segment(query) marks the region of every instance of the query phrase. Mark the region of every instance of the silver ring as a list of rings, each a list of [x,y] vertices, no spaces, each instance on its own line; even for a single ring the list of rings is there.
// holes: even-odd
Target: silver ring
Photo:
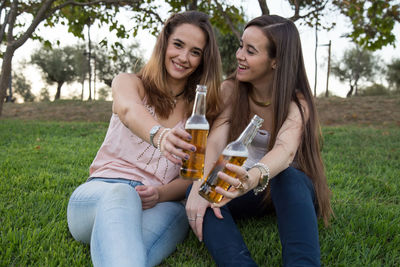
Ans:
[[[246,174],[243,178],[244,180],[248,180],[249,178],[249,176],[246,172]]]
[[[202,217],[200,218],[204,217],[200,214],[197,214],[196,217]]]
[[[243,184],[240,180],[239,183],[237,186],[233,186],[237,189],[240,190],[244,189]]]
[[[188,221],[195,221],[197,219],[189,218],[188,217]]]

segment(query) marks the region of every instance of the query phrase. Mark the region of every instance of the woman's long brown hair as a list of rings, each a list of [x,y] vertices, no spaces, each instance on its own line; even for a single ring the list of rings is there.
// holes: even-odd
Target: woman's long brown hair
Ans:
[[[177,27],[183,24],[190,24],[199,27],[204,33],[206,37],[206,44],[203,51],[202,60],[195,72],[190,75],[187,82],[183,96],[188,104],[186,112],[188,116],[191,111],[195,94],[196,84],[207,85],[207,119],[211,125],[221,109],[221,102],[219,96],[219,90],[221,79],[221,60],[215,36],[207,15],[201,12],[195,11],[188,11],[186,12],[173,14],[166,22],[158,38],[152,54],[147,64],[141,70],[138,74],[144,85],[146,95],[148,104],[154,107],[157,115],[163,118],[167,118],[171,113],[175,105],[173,98],[166,90],[167,86],[167,74],[165,66],[165,55],[168,43],[168,39]]]
[[[323,218],[325,225],[328,225],[330,217],[333,213],[330,203],[331,192],[328,187],[321,154],[322,142],[322,136],[315,106],[312,94],[306,74],[298,30],[292,21],[286,19],[275,15],[264,15],[251,20],[245,27],[255,26],[261,29],[269,41],[268,53],[270,58],[276,59],[277,66],[274,72],[272,91],[272,107],[273,111],[271,136],[269,144],[269,150],[274,146],[278,132],[287,118],[289,110],[289,106],[292,101],[296,103],[302,116],[303,124],[303,133],[300,145],[297,152],[296,161],[298,168],[310,177],[313,183],[316,195],[318,210],[318,215]],[[248,95],[252,89],[251,83],[240,82],[236,80],[234,85],[236,86],[234,99],[232,116],[230,121],[231,125],[229,140],[234,140],[246,126],[250,119],[250,113]],[[306,122],[305,120],[297,93],[301,93],[304,97],[307,103],[309,112],[309,118]],[[233,73],[229,79],[234,79],[237,73]]]

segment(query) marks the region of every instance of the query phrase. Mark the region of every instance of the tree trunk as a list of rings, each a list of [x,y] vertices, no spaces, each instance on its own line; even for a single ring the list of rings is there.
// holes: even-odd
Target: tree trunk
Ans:
[[[9,85],[9,81],[11,73],[12,61],[13,56],[15,51],[15,48],[11,46],[7,46],[6,50],[3,56],[3,60],[1,69],[0,80],[0,117],[1,117],[3,105],[7,93],[7,89]]]
[[[350,84],[350,89],[346,96],[347,98],[351,97],[352,94],[354,89],[354,86]]]
[[[84,89],[84,79],[82,82],[82,86],[81,97],[81,101],[83,101]]]
[[[58,82],[57,85],[57,91],[55,97],[54,101],[55,100],[59,100],[60,98],[61,92],[61,88],[64,82],[65,81],[60,81],[62,82]]]

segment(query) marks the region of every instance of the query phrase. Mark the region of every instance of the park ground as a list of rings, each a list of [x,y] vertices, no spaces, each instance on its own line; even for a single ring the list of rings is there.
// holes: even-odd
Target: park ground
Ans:
[[[400,96],[365,96],[363,97],[341,98],[337,97],[321,98],[316,98],[316,104],[322,126],[342,126],[346,125],[369,126],[383,126],[396,125],[400,126]],[[29,120],[72,121],[103,122],[108,122],[110,117],[112,103],[109,101],[76,101],[63,100],[54,102],[37,102],[20,104],[8,103],[4,105],[2,118]]]

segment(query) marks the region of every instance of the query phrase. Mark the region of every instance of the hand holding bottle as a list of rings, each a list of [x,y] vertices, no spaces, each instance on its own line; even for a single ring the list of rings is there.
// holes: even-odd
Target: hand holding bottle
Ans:
[[[218,186],[214,189],[217,193],[223,196],[222,200],[218,203],[214,203],[210,206],[213,208],[218,208],[223,206],[233,199],[241,196],[258,186],[260,175],[258,169],[251,169],[247,171],[240,166],[228,163],[225,167],[232,175],[232,177],[226,173],[222,171],[218,172],[218,178],[222,180],[230,185],[229,189],[227,190]]]
[[[185,141],[192,139],[189,133],[183,129],[182,125],[178,124],[172,129],[165,128],[161,131],[159,136],[157,136],[157,147],[164,155],[167,159],[176,164],[182,164],[182,159],[188,159],[189,155],[183,151],[195,151],[197,147]]]

